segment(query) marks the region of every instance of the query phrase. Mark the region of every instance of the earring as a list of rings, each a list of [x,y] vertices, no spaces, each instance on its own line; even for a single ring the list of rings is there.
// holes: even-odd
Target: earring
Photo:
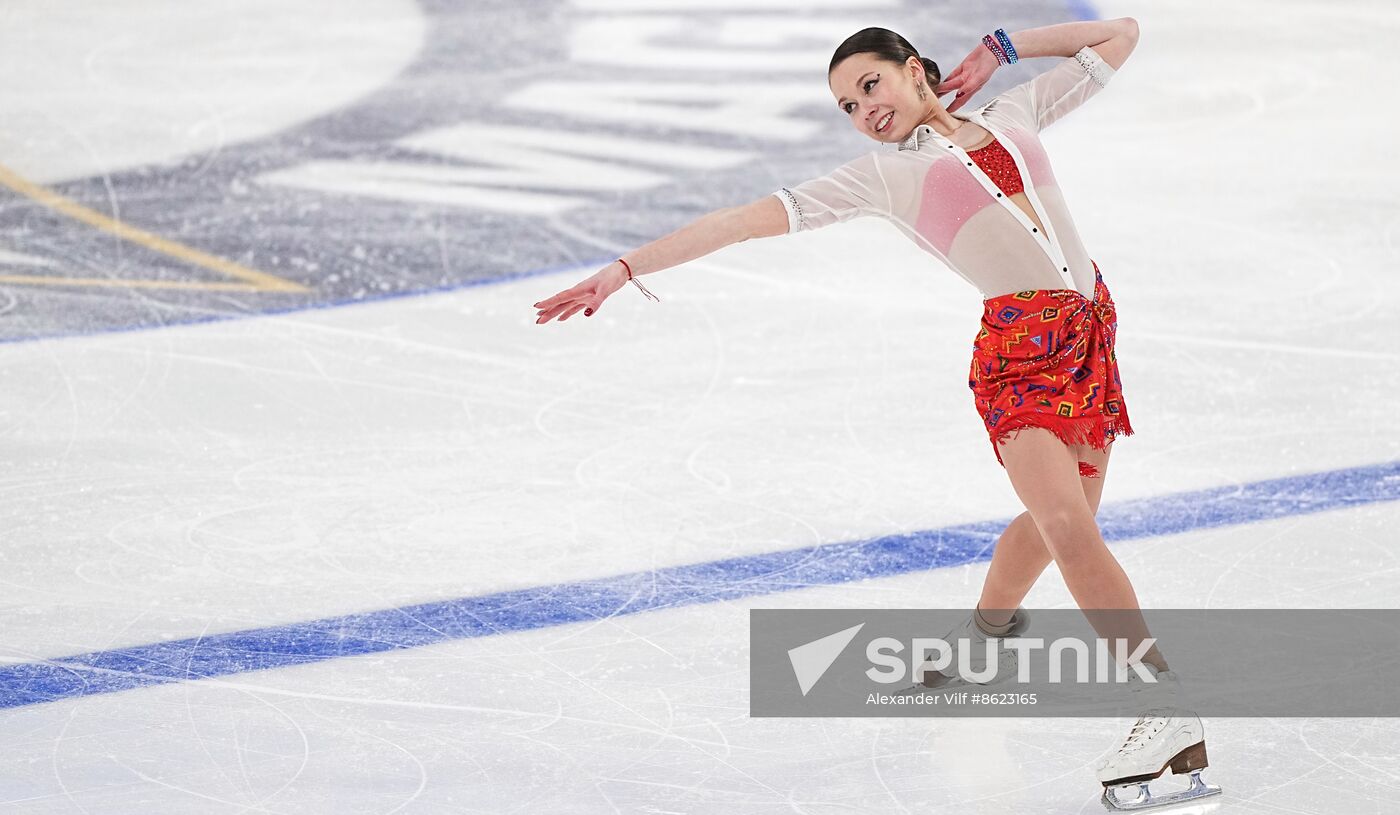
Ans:
[[[926,92],[923,83],[919,83],[919,98],[922,100],[926,99]]]

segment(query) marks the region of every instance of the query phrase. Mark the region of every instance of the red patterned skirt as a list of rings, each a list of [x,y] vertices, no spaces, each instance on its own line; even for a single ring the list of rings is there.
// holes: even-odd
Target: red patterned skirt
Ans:
[[[1117,323],[1114,303],[1095,262],[1096,284],[1092,302],[1074,289],[1037,289],[1004,294],[985,300],[980,330],[975,339],[968,382],[998,461],[1002,463],[998,442],[1021,428],[1032,426],[1048,429],[1066,443],[1105,449],[1117,436],[1133,434],[1123,397],[1114,347]],[[1092,466],[1080,461],[1080,475],[1096,475]]]

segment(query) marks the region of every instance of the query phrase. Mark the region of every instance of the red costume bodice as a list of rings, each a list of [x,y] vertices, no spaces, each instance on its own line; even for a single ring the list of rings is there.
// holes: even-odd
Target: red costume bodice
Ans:
[[[982,148],[966,152],[982,170],[1008,197],[1024,190],[1023,182],[1017,169],[1013,158],[1000,142],[994,138],[991,142]]]

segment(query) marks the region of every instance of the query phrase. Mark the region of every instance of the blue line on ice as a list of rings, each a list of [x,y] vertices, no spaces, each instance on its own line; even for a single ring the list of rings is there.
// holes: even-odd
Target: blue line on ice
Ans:
[[[369,612],[279,626],[97,652],[0,668],[0,707],[11,708],[146,686],[320,662],[326,660],[423,646],[446,641],[536,629],[615,616],[896,575],[990,559],[993,544],[1009,519],[993,520],[851,542],[829,544]],[[1279,478],[1104,505],[1097,519],[1108,542],[1161,536],[1400,499],[1400,460],[1381,464]]]

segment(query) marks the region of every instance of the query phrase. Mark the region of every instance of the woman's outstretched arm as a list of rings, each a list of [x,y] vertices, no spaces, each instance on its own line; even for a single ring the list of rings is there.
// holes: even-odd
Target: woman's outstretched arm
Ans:
[[[753,238],[773,236],[788,233],[789,225],[786,209],[776,197],[770,195],[749,204],[714,211],[669,234],[624,254],[634,277],[666,269],[709,254],[728,245]],[[538,309],[537,325],[557,318],[562,321],[582,309],[587,317],[596,313],[604,300],[628,283],[627,271],[622,264],[615,261],[573,287],[533,305]]]

